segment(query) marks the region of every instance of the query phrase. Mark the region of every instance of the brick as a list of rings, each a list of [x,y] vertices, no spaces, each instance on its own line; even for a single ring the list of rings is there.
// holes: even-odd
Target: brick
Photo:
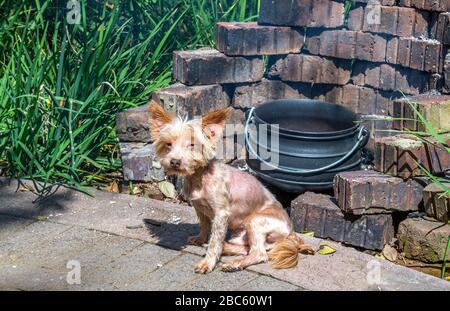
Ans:
[[[279,81],[263,79],[260,83],[253,84],[236,85],[230,92],[233,92],[232,101],[232,106],[239,108],[246,108],[255,107],[268,101],[282,99],[293,99],[299,97],[299,91],[292,87],[287,83]]]
[[[165,179],[164,170],[158,160],[156,154],[154,147],[149,143],[127,142],[119,143],[123,168],[123,176],[125,181],[137,181],[142,182],[161,181]]]
[[[379,6],[357,6],[349,12],[348,28],[352,30],[386,34],[404,37],[417,36],[428,37],[428,23],[430,19],[430,13],[422,11],[419,11],[413,8],[383,6],[377,5]],[[373,18],[377,18],[377,20],[373,20]]]
[[[117,114],[116,115],[116,133],[120,141],[125,142],[151,142],[149,123],[148,105],[144,105],[139,107],[131,108]]]
[[[262,0],[260,4],[260,11],[259,24],[294,26],[311,27],[338,27],[344,25],[344,3],[335,1],[325,0]]]
[[[399,99],[392,102],[393,108],[392,108],[394,120],[394,128],[400,130],[427,131],[426,127],[420,120],[418,116],[412,107],[415,107],[418,112],[422,115],[433,128],[440,133],[442,133],[450,131],[450,96],[438,95],[420,95],[411,97]]]
[[[447,13],[443,13],[439,14],[439,15],[436,27],[435,34],[434,32],[435,39],[443,43],[444,44],[450,44],[450,12],[445,12]]]
[[[384,62],[405,67],[433,73],[441,73],[443,67],[444,57],[447,50],[440,42],[430,39],[423,39],[408,37],[392,37],[386,38],[381,35],[358,31],[346,30],[327,30],[320,32],[313,32],[307,39],[307,48],[310,53],[316,55],[327,56],[348,59],[355,59],[373,62]]]
[[[202,85],[228,83],[233,83],[256,82],[262,79],[264,72],[264,62],[262,57],[231,57],[212,49],[199,49],[201,50],[183,51],[174,52],[174,66],[173,64],[174,78],[178,81],[187,85]]]
[[[431,89],[432,78],[430,74],[423,72],[391,65],[389,64],[378,64],[363,62],[357,62],[353,65],[352,78],[353,83],[360,86],[366,86],[387,91],[400,91],[408,95],[417,95]]]
[[[238,22],[221,22],[217,24],[217,32],[216,41],[218,50],[226,55],[235,56],[269,55],[278,54],[299,53],[303,47],[304,39],[304,35],[300,30],[289,27],[271,26],[267,26],[259,25],[255,22],[240,23]]]
[[[161,89],[152,94],[152,99],[159,104],[164,107],[167,111],[175,113],[183,118],[187,117],[190,119],[200,116],[212,110],[224,108],[230,105],[230,99],[227,94],[220,85],[211,85],[187,86],[180,83],[176,83],[166,88]]]
[[[443,75],[445,86],[447,92],[450,93],[450,53],[447,53],[444,62],[443,71]]]
[[[342,87],[341,88],[340,96],[335,98],[335,103],[346,107],[359,114],[368,114],[385,115],[389,114],[389,110],[391,98],[394,98],[401,95],[395,93],[378,91],[370,88],[349,84]],[[327,99],[328,94],[324,95]]]
[[[423,194],[425,211],[427,215],[434,218],[443,223],[448,223],[450,219],[450,194],[444,194],[445,190],[442,188],[450,189],[450,183],[443,183],[442,186],[435,183],[433,183],[424,188]]]
[[[375,158],[374,162],[376,170],[385,173],[405,179],[417,176],[423,176],[427,174],[421,169],[417,163],[419,163],[429,172],[433,174],[442,174],[450,165],[450,153],[444,149],[442,145],[430,138],[425,138],[433,143],[423,141],[413,135],[407,134],[400,134],[395,136],[383,137],[376,141],[375,152]],[[447,143],[450,143],[450,139],[447,139]]]
[[[344,85],[350,80],[351,66],[351,62],[346,60],[334,60],[312,55],[294,54],[288,54],[290,55],[277,57],[272,60],[272,65],[269,71],[269,77],[286,81],[319,83]]]
[[[400,178],[390,176],[373,171],[355,171],[351,172],[345,172],[337,174],[334,179],[334,192],[338,205],[345,214],[359,215],[401,212],[417,211],[419,205],[422,200],[422,193],[423,187],[416,182],[412,180],[405,182]]]
[[[395,135],[397,133],[393,131],[392,122],[392,117],[384,115],[361,115],[362,124],[368,128],[370,132],[369,140],[365,148],[369,151],[372,156],[375,152],[376,141],[383,137]]]
[[[324,238],[328,238],[351,245],[368,249],[377,250],[382,249],[394,236],[394,229],[391,215],[385,214],[357,216],[345,216],[335,203],[334,199],[327,195],[308,192],[294,199],[291,204],[291,218],[294,224],[294,227],[297,232],[313,231],[316,237]]]
[[[450,233],[450,224],[444,225],[439,222],[430,221],[423,219],[407,219],[399,224],[398,235],[399,245],[401,250],[407,258],[433,263],[442,262]]]
[[[379,0],[377,1],[380,5],[387,6],[391,6],[396,4],[396,0]],[[366,4],[373,1],[374,0],[357,0],[354,2],[365,3],[366,3]]]
[[[448,0],[400,0],[399,3],[400,6],[411,7],[424,10],[438,12],[444,12],[450,10],[450,1]]]

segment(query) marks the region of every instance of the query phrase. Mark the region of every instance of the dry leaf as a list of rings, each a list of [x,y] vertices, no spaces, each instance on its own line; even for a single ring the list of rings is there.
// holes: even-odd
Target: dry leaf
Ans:
[[[395,262],[398,258],[398,254],[397,250],[393,247],[389,245],[385,245],[384,250],[383,248],[382,254],[386,259],[392,262]]]
[[[375,257],[383,260],[387,260],[386,259],[382,253],[378,253],[380,254],[375,254]]]
[[[310,237],[314,237],[314,232],[312,231],[308,231],[303,233],[301,233],[305,236]]]
[[[175,186],[171,183],[167,181],[163,181],[157,184],[160,190],[164,195],[165,197],[173,199],[175,198],[176,194]]]
[[[113,193],[118,193],[120,192],[119,187],[116,181],[115,180],[107,187],[107,191]]]
[[[333,248],[327,245],[320,245],[318,252],[319,254],[324,255],[328,255],[332,254],[336,252],[336,249]]]

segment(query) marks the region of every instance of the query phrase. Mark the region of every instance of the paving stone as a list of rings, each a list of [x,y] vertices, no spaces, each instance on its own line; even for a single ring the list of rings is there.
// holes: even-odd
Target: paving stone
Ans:
[[[231,57],[212,49],[200,49],[191,51],[180,51],[174,52],[174,63],[173,67],[174,78],[181,83],[188,85],[201,85],[231,83],[236,83],[255,82],[259,81],[263,78],[264,70],[264,62],[262,57]]]
[[[424,219],[407,219],[400,223],[398,231],[398,239],[400,248],[407,258],[428,262],[439,262],[443,260],[445,251],[450,233],[450,224],[443,224],[440,222],[429,221]]]
[[[19,258],[19,262],[26,262],[27,264],[34,265],[44,268],[52,269],[56,271],[66,271],[66,266],[68,261],[77,259],[78,254],[82,251],[95,245],[104,238],[106,237],[106,234],[95,230],[90,230],[82,228],[73,227],[73,228],[56,235],[44,243],[37,245],[32,248],[25,254]]]
[[[334,193],[336,197],[338,205],[345,214],[361,215],[370,214],[390,213],[394,211],[406,212],[413,211],[417,211],[423,197],[422,192],[423,188],[420,184],[413,180],[409,180],[405,182],[400,178],[395,177],[383,174],[373,171],[356,171],[339,173],[334,177]]]
[[[343,25],[344,21],[344,4],[341,2],[326,0],[275,0],[262,0],[260,5],[261,5],[259,21],[260,24],[297,26],[314,27],[338,27]]]
[[[407,134],[398,134],[398,135],[380,138],[376,141],[375,152],[375,158],[374,162],[376,170],[393,176],[397,176],[405,179],[417,176],[427,175],[417,163],[418,163],[429,172],[433,174],[442,174],[450,165],[450,156],[449,152],[445,150],[443,146],[432,138],[426,138],[430,143],[420,139],[413,135]],[[447,144],[450,140],[448,137]]]
[[[388,91],[400,91],[406,94],[418,95],[419,94],[431,90],[433,87],[433,79],[431,74],[407,68],[404,68],[387,64],[379,64],[364,62],[357,62],[353,65],[352,76],[352,82],[359,86],[368,86],[377,89]]]
[[[406,130],[426,132],[426,127],[420,119],[418,115],[412,107],[415,107],[416,109],[436,131],[442,133],[450,131],[450,96],[438,95],[420,95],[416,96],[398,99],[392,102],[393,108],[392,108],[394,120],[393,125],[395,129],[402,130]]]
[[[148,105],[144,105],[137,107],[128,109],[120,113],[116,114],[116,132],[118,137],[120,141],[125,142],[151,142],[150,131],[149,114],[148,109]]]
[[[23,255],[37,247],[40,243],[44,243],[60,233],[70,229],[70,226],[47,222],[38,221],[29,225],[12,235],[0,241],[0,265],[18,260]]]
[[[192,119],[200,116],[212,110],[224,108],[230,105],[230,99],[221,86],[216,84],[212,85],[186,86],[180,83],[176,83],[166,88],[161,89],[153,93],[152,99],[159,104],[164,107],[166,111],[173,112],[182,117]]]
[[[130,252],[105,265],[101,268],[90,273],[86,276],[84,281],[87,286],[90,284],[105,284],[121,290],[127,289],[130,284],[146,275],[147,274],[158,269],[159,265],[163,265],[172,260],[178,256],[178,252],[149,244],[145,244],[134,249]]]
[[[391,6],[396,4],[396,0],[379,0],[377,1],[380,5]],[[374,0],[357,0],[354,2],[362,3],[366,3],[366,4],[371,2]]]
[[[258,25],[256,22],[218,22],[216,40],[218,50],[223,53],[230,56],[242,56],[265,55],[296,53],[300,52],[304,43],[304,35],[300,30],[289,27],[269,26]]]
[[[350,80],[351,70],[352,70],[350,61],[340,60],[334,60],[322,57],[312,55],[294,54],[290,54],[285,56],[280,56],[274,57],[268,73],[270,78],[279,79],[284,81],[318,83],[344,85]]]
[[[423,192],[425,212],[426,212],[428,216],[435,218],[435,219],[444,223],[448,223],[450,219],[450,194],[445,195],[443,187],[450,189],[450,183],[444,183],[441,185],[434,183],[432,183],[425,187]]]
[[[6,238],[14,235],[21,230],[22,230],[27,226],[34,222],[36,220],[26,219],[24,218],[5,215],[0,215],[0,240],[6,239]]]
[[[373,33],[381,33],[406,37],[414,36],[419,37],[428,37],[428,23],[431,19],[430,12],[420,11],[413,8],[409,8],[393,6],[371,5],[366,6],[360,5],[350,10],[349,15],[348,27],[352,30],[372,32]]]
[[[214,271],[208,274],[204,275],[197,279],[184,283],[179,287],[186,291],[231,291],[236,290],[245,284],[257,278],[258,276],[257,274],[245,270],[238,273],[231,273],[223,272],[216,268]]]
[[[32,266],[21,263],[14,263],[16,264],[0,265],[0,288],[7,287],[19,290],[36,291],[45,291],[60,290],[67,285],[66,276],[67,278],[67,272],[57,272],[53,270],[36,266]]]
[[[119,143],[122,161],[123,175],[125,181],[136,181],[143,182],[160,181],[165,180],[165,172],[158,159],[156,153],[154,146],[150,143],[128,142]]]
[[[185,290],[181,285],[188,282],[194,282],[198,279],[202,278],[203,276],[195,273],[194,268],[202,258],[202,257],[190,254],[183,254],[160,268],[144,276],[129,286],[129,290],[149,290],[153,291],[170,290]]]
[[[450,10],[450,2],[447,0],[400,0],[399,3],[400,6],[412,7],[416,8],[430,11],[443,12]]]
[[[383,248],[394,236],[394,229],[391,215],[385,214],[354,216],[344,215],[333,199],[327,195],[308,192],[291,201],[291,218],[294,224],[294,227],[297,232],[303,232],[312,231],[316,237],[327,238],[355,246],[367,249],[378,250]]]
[[[260,276],[255,279],[243,285],[243,286],[237,289],[240,291],[291,291],[302,290],[299,287],[286,282],[285,282],[265,276]]]
[[[309,290],[339,290],[343,288],[358,291],[366,290],[375,291],[396,291],[401,290],[418,291],[450,290],[449,282],[437,278],[372,256],[335,242],[304,236],[305,242],[316,250],[323,244],[328,245],[336,249],[334,254],[324,256],[319,254],[312,256],[300,255],[299,264],[293,269],[272,269],[268,263],[249,267],[248,271],[253,271],[289,282]]]

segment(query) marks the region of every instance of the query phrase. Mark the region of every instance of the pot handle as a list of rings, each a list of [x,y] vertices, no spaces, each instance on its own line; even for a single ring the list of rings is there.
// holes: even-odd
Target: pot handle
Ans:
[[[249,128],[250,124],[253,120],[253,116],[255,108],[253,107],[249,112],[246,119],[244,131],[245,143],[250,153],[258,160],[268,166],[272,168],[282,172],[293,173],[301,175],[305,175],[317,173],[321,173],[328,170],[340,165],[350,158],[359,148],[366,144],[368,139],[369,131],[366,126],[361,126],[359,130],[358,136],[358,140],[349,152],[345,154],[342,158],[326,166],[319,168],[310,170],[300,169],[289,169],[283,168],[276,166],[271,163],[266,161],[259,156],[255,151],[252,146],[249,142]]]

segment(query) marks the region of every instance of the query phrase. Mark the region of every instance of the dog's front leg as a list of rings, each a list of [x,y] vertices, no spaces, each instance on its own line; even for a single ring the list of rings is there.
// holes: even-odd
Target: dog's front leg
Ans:
[[[222,251],[224,242],[228,227],[228,222],[229,214],[227,210],[218,210],[213,219],[210,239],[206,255],[204,259],[195,267],[195,272],[200,273],[207,273],[212,271],[220,258]]]

